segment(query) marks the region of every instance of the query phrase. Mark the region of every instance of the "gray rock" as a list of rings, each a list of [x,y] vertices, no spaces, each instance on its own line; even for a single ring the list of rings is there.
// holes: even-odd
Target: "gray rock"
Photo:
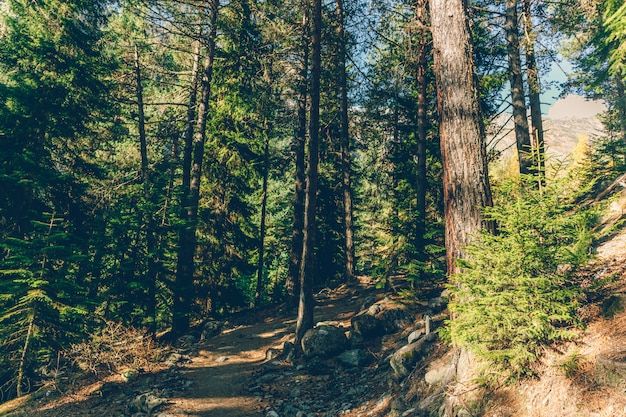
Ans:
[[[205,323],[202,328],[200,336],[200,340],[203,341],[218,335],[221,333],[224,323],[214,320],[210,320]]]
[[[144,393],[134,398],[129,405],[129,410],[132,412],[141,413],[145,413],[150,414],[153,410],[162,405],[167,403],[167,399],[159,397],[154,393]]]
[[[370,312],[371,308],[370,310],[362,312],[358,314],[351,319],[351,325],[354,333],[358,334],[364,338],[370,337],[374,337],[384,334],[384,329],[383,324],[374,314]]]
[[[450,370],[451,364],[448,360],[438,360],[431,363],[424,377],[427,384],[432,385],[436,385],[443,381]],[[445,357],[441,359],[447,359]]]
[[[415,342],[399,349],[390,356],[390,365],[394,371],[395,376],[398,378],[406,377],[411,373],[418,361],[422,359],[426,354],[431,345],[424,337]]]
[[[266,417],[280,417],[278,413],[276,411],[272,410],[271,410],[266,413]]]
[[[179,354],[181,353],[171,353],[165,361],[165,365],[171,367],[180,363],[187,363],[191,361],[189,357],[190,356]]]
[[[438,313],[442,311],[447,307],[448,301],[443,297],[436,297],[430,300],[429,299],[428,307],[434,314]]]
[[[344,351],[348,348],[348,341],[346,337],[344,329],[338,327],[325,325],[309,329],[303,336],[301,344],[303,353],[305,357],[309,357],[330,358]]]
[[[419,329],[410,333],[407,339],[408,340],[408,344],[410,344],[416,341],[421,337],[424,332],[424,330],[423,329]]]
[[[306,364],[306,370],[309,374],[314,375],[326,375],[331,374],[333,370],[328,363],[324,361],[317,357],[312,357]]]
[[[350,346],[350,348],[354,349],[359,348],[363,346],[365,340],[362,334],[357,332],[353,330],[351,330],[348,334],[348,338]]]
[[[364,351],[360,349],[351,349],[343,352],[337,356],[337,360],[343,364],[352,367],[361,367],[365,365],[370,360]]]
[[[383,310],[376,316],[382,321],[384,330],[386,334],[394,333],[411,325],[414,319],[413,315],[406,306],[395,302],[390,302],[385,305]]]

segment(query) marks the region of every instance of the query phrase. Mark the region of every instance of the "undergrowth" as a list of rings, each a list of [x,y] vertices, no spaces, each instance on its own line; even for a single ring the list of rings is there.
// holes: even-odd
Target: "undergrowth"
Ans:
[[[467,259],[460,261],[462,272],[453,276],[449,286],[453,301],[450,305],[451,317],[441,334],[454,345],[467,348],[490,363],[493,378],[509,380],[532,374],[533,365],[539,357],[544,346],[574,338],[580,325],[576,315],[581,290],[572,281],[572,274],[578,266],[587,261],[592,238],[591,225],[596,216],[592,210],[576,207],[574,202],[581,191],[563,179],[555,180],[540,189],[515,180],[508,180],[495,187],[494,207],[486,210],[485,218],[496,222],[499,231],[496,235],[485,233],[480,235],[466,249]]]

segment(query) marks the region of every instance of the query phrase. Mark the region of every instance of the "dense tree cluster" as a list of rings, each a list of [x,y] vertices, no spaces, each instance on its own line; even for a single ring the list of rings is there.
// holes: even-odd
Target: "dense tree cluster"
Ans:
[[[541,70],[555,53],[544,45],[563,39],[579,72],[571,86],[610,103],[606,118],[616,169],[625,169],[626,137],[625,59],[626,9],[618,0],[545,2],[539,1],[386,0],[371,2],[304,0],[7,0],[0,3],[0,390],[4,396],[22,395],[37,378],[36,370],[68,346],[112,321],[143,329],[153,336],[166,330],[174,338],[186,332],[197,320],[275,302],[299,305],[297,339],[313,324],[313,290],[353,280],[357,274],[371,274],[390,289],[390,276],[401,273],[416,285],[454,273],[473,235],[494,225],[483,217],[482,208],[492,205],[484,125],[507,106],[501,102],[509,79],[520,172],[541,177],[535,184],[544,185],[543,137],[539,99]]]

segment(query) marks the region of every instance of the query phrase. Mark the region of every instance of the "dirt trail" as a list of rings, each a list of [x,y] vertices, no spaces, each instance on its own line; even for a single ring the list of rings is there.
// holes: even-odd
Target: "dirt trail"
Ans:
[[[274,316],[247,318],[255,323],[238,325],[198,346],[197,354],[183,371],[183,377],[194,382],[190,388],[179,396],[170,399],[170,405],[161,409],[174,415],[181,414],[191,417],[259,417],[264,415],[259,399],[251,396],[248,390],[249,382],[253,372],[266,360],[266,353],[269,348],[282,348],[285,341],[292,340],[295,327],[294,314],[274,313]],[[315,313],[316,321],[330,320],[340,322],[347,328],[352,317],[363,302],[363,295],[367,288],[343,287],[332,292],[323,292],[318,295]]]

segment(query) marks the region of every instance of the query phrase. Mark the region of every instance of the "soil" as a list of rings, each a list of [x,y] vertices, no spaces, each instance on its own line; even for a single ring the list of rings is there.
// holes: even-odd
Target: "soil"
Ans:
[[[206,341],[179,348],[178,352],[189,356],[189,362],[172,369],[161,367],[141,375],[133,382],[124,382],[118,374],[84,386],[70,394],[60,394],[52,389],[0,405],[0,415],[20,417],[121,416],[130,416],[128,405],[136,396],[151,389],[157,395],[166,396],[168,401],[154,410],[152,416],[220,417],[258,417],[265,416],[267,409],[271,407],[274,397],[263,392],[251,393],[250,386],[254,386],[254,378],[268,371],[262,367],[268,363],[266,353],[281,351],[285,342],[293,339],[296,311],[285,306],[250,312],[232,318],[231,323],[227,323],[222,333]],[[357,283],[332,290],[326,289],[316,295],[315,321],[333,320],[337,325],[349,328],[350,318],[358,311],[366,298],[373,300],[381,298],[382,294],[365,277]],[[266,384],[261,390],[268,389]]]

